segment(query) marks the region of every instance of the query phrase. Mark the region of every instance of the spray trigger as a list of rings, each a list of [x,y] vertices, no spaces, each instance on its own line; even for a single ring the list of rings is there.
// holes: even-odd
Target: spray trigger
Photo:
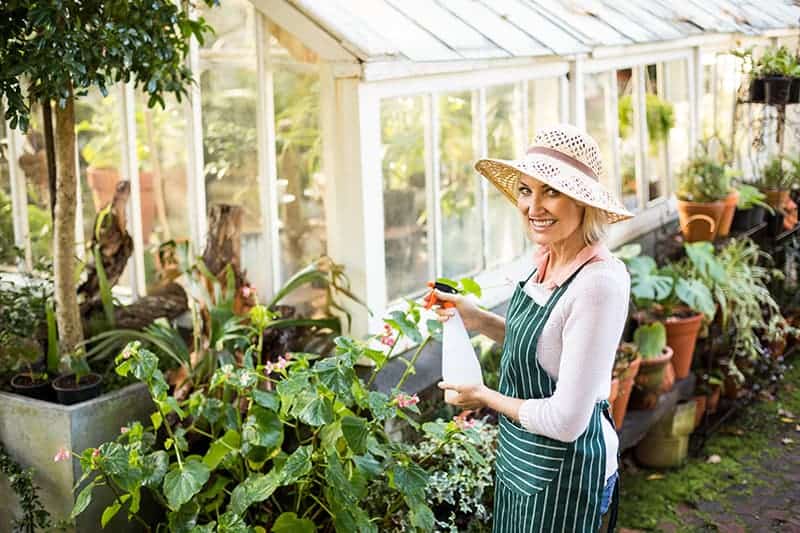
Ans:
[[[425,297],[425,309],[430,309],[435,305],[439,304],[444,308],[454,308],[455,304],[452,302],[444,302],[437,299],[433,290]],[[429,282],[428,286],[434,289],[445,293],[454,294],[458,293],[457,289],[447,284],[439,282]]]

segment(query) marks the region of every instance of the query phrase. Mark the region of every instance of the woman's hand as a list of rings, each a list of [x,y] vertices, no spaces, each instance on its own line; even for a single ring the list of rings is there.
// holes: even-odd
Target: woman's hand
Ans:
[[[489,388],[482,384],[457,385],[440,382],[437,386],[443,390],[451,390],[457,392],[458,395],[446,402],[464,409],[478,409],[487,405],[489,395],[492,391]]]
[[[464,323],[466,329],[470,331],[480,331],[483,312],[472,299],[459,294],[452,294],[443,292],[438,290],[434,290],[434,294],[439,301],[453,303],[458,311]],[[453,314],[453,308],[446,308],[439,306],[435,310],[438,316],[437,319],[441,322],[447,321]]]

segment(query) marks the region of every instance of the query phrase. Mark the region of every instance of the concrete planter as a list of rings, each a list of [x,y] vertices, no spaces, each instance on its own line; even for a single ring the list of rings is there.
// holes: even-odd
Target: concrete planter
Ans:
[[[135,384],[88,401],[69,406],[45,402],[17,395],[0,392],[0,438],[11,456],[24,468],[32,467],[34,471],[34,482],[40,488],[39,495],[44,506],[55,520],[68,518],[74,503],[73,487],[82,474],[78,459],[56,463],[54,457],[60,447],[79,453],[86,449],[114,439],[120,434],[120,428],[133,421],[147,421],[155,408],[145,384]],[[95,490],[91,505],[76,521],[76,533],[100,531],[100,518],[105,507],[111,502],[112,496],[108,488]],[[17,498],[10,488],[6,479],[0,476],[0,523],[8,524],[12,516],[18,516],[19,510]],[[134,522],[130,524],[122,511],[106,528],[118,533],[141,530]]]

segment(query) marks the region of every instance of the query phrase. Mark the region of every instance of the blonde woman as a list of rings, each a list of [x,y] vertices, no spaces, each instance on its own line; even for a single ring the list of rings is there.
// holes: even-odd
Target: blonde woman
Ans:
[[[496,186],[519,210],[526,234],[537,246],[532,273],[517,284],[505,318],[482,310],[463,297],[436,292],[438,299],[454,302],[467,327],[503,343],[499,391],[482,386],[441,383],[440,388],[459,392],[452,403],[467,410],[487,406],[499,412],[500,435],[496,460],[494,532],[598,532],[606,516],[606,527],[613,530],[616,510],[618,440],[609,411],[608,396],[615,353],[627,318],[630,281],[624,265],[612,255],[602,241],[607,225],[633,217],[600,182],[602,163],[597,143],[585,133],[567,124],[540,130],[523,159],[512,161],[485,159],[476,162],[476,169]],[[453,311],[439,308],[439,320],[447,320]]]

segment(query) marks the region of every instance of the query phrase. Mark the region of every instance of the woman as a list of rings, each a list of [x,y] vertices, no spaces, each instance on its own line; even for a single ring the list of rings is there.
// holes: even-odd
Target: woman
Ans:
[[[563,125],[540,130],[525,157],[517,161],[479,160],[475,168],[518,207],[528,236],[537,246],[533,272],[516,286],[505,318],[480,309],[465,297],[435,292],[438,299],[453,302],[468,329],[476,330],[503,344],[498,392],[481,385],[439,384],[440,388],[459,392],[451,403],[468,410],[486,406],[499,412],[500,435],[496,460],[494,532],[565,531],[598,532],[605,514],[608,529],[613,529],[615,517],[618,442],[607,402],[615,353],[627,317],[630,281],[625,267],[601,242],[607,224],[633,217],[599,182],[602,171],[600,152],[595,140],[573,126]],[[448,319],[453,310],[439,308],[440,321]]]

